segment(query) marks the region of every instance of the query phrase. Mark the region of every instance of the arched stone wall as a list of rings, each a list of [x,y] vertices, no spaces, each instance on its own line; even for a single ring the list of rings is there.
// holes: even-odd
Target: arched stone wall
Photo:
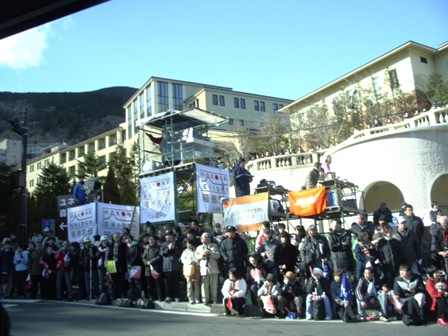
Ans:
[[[431,187],[430,195],[431,201],[435,201],[439,203],[439,207],[446,215],[448,212],[448,172],[445,172],[436,178]],[[428,202],[428,209],[430,205]]]
[[[378,209],[381,202],[385,202],[392,211],[398,211],[402,202],[404,201],[404,197],[400,189],[395,185],[387,181],[375,181],[367,186],[364,191],[365,210],[369,213],[371,213]]]

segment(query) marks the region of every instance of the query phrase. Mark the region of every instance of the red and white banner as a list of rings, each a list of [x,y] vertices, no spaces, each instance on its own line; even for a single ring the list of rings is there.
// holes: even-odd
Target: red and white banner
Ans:
[[[224,208],[224,215],[223,222],[225,226],[234,226],[241,232],[256,231],[261,229],[263,221],[269,220],[268,213],[268,193],[262,193],[254,195],[239,197],[227,200],[223,202]]]
[[[229,198],[229,174],[228,170],[196,164],[197,203],[197,212],[204,213],[222,213],[222,206],[221,199],[225,199]]]
[[[78,242],[82,243],[82,241],[85,237],[89,237],[93,242],[93,237],[96,233],[96,203],[89,203],[89,204],[68,208],[67,218],[68,240],[71,242]]]
[[[316,188],[305,190],[300,191],[288,192],[289,201],[290,207],[290,213],[291,213],[300,217],[305,217],[312,216],[320,214],[324,212],[326,207],[326,190],[325,186],[320,188]]]
[[[147,221],[153,222],[174,221],[175,219],[174,181],[173,172],[164,174],[140,179],[141,189],[141,214],[140,223],[144,223]]]

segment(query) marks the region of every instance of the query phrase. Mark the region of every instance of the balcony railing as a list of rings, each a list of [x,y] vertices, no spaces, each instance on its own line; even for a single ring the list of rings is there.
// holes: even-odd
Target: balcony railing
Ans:
[[[323,154],[321,150],[320,152],[313,152],[297,153],[282,155],[273,156],[249,161],[246,168],[253,174],[258,171],[277,170],[283,168],[299,168],[311,166],[316,162],[319,162],[320,158]]]

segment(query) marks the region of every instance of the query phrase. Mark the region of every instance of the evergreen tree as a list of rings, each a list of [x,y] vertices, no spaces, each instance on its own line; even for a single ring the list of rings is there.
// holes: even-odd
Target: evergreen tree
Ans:
[[[36,203],[35,214],[38,219],[48,218],[49,219],[57,217],[57,196],[69,194],[70,188],[70,180],[65,169],[62,168],[53,163],[51,163],[43,168],[41,173],[39,176],[40,182],[36,187],[33,194],[36,199]]]
[[[104,169],[106,163],[100,158],[92,151],[90,151],[84,156],[84,160],[82,161],[78,160],[78,161],[79,168],[78,175],[83,175],[87,177],[97,177],[100,170]]]
[[[443,106],[448,104],[448,82],[444,82],[442,76],[436,73],[433,73],[428,77],[427,92],[432,104],[436,106]]]
[[[109,165],[108,171],[103,187],[103,201],[106,203],[118,204],[122,204],[121,201],[120,191],[118,186],[118,182],[116,178],[114,167],[110,164]]]

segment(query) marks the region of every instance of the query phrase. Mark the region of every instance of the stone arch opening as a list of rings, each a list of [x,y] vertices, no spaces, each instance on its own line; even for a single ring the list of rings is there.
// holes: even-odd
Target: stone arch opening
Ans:
[[[365,188],[364,195],[364,208],[367,213],[371,213],[375,211],[379,206],[381,202],[386,202],[389,208],[393,212],[401,210],[400,206],[404,201],[404,197],[401,191],[397,186],[392,183],[385,181],[375,181]]]
[[[448,213],[448,192],[447,194],[448,186],[448,173],[445,173],[437,178],[434,182],[431,187],[431,193],[430,191],[431,200],[429,201],[435,201],[439,203],[439,208],[443,211],[444,215]],[[430,206],[430,204],[428,204],[428,209]]]

